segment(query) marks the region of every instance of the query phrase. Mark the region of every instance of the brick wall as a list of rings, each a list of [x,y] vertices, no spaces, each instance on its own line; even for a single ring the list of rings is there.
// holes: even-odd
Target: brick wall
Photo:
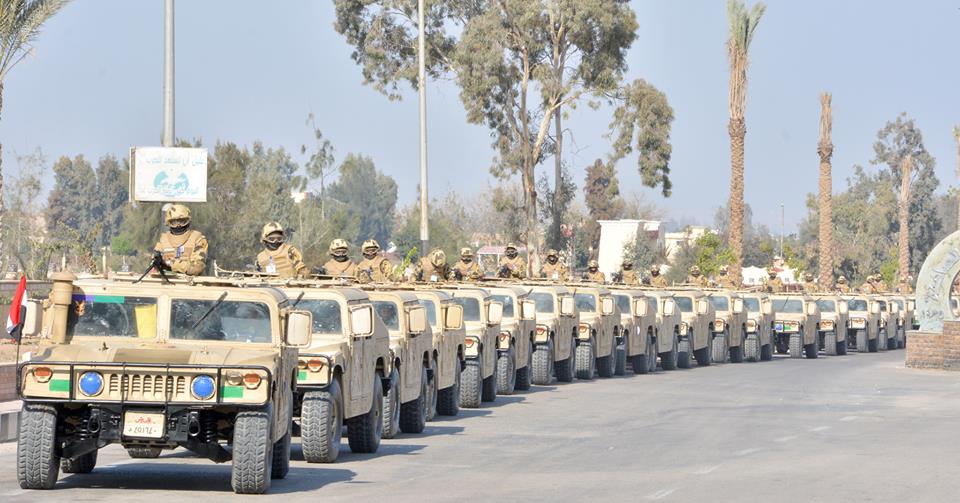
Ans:
[[[16,363],[11,363],[9,364],[0,364],[0,402],[15,400],[17,399],[16,392]]]
[[[944,323],[943,345],[943,369],[950,370],[960,371],[960,322],[952,321],[948,321]]]
[[[909,332],[905,366],[916,368],[928,368],[960,371],[960,322],[952,321],[945,321],[943,333],[915,332]]]

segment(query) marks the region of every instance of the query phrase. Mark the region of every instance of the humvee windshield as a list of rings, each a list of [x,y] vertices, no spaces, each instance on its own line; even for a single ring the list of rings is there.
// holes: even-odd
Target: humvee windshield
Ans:
[[[375,311],[389,330],[399,330],[399,314],[397,306],[394,302],[388,301],[372,301]]]
[[[492,295],[493,299],[502,303],[503,305],[503,312],[502,314],[503,318],[514,318],[514,309],[513,298],[508,295]]]
[[[528,297],[536,303],[536,311],[539,313],[554,313],[554,300],[552,294],[544,292],[532,292]]]
[[[774,299],[773,303],[774,311],[780,313],[803,313],[803,304],[801,300],[795,299]]]
[[[419,299],[419,303],[424,306],[427,316],[430,325],[436,327],[437,325],[437,311],[435,302],[431,300],[425,299]]]
[[[457,297],[453,300],[463,307],[463,317],[464,321],[479,322],[481,321],[480,307],[480,303],[476,298],[468,297]]]
[[[629,314],[632,312],[630,304],[630,297],[626,295],[614,295],[616,301],[621,314]]]
[[[852,299],[848,301],[848,309],[851,311],[867,311],[867,304],[865,300],[859,299]]]
[[[689,313],[693,311],[693,300],[689,297],[675,297],[676,304],[681,312]]]
[[[67,336],[105,336],[153,338],[157,335],[157,298],[105,295],[78,295],[73,296],[68,315],[66,332]]]
[[[744,300],[744,306],[746,311],[751,312],[760,312],[760,306],[759,299],[751,297],[746,297],[742,300]]]
[[[581,312],[597,312],[596,303],[596,299],[594,295],[590,294],[579,293],[575,295],[575,301],[577,310]]]
[[[249,301],[229,301],[185,299],[172,299],[171,304],[171,339],[222,341],[236,341],[256,343],[267,343],[272,342],[271,320],[269,307],[265,303]]]
[[[727,297],[719,296],[710,296],[709,299],[711,303],[716,311],[729,311],[729,301]]]
[[[318,334],[342,334],[342,324],[340,303],[334,300],[324,299],[303,299],[296,305],[297,309],[303,309],[311,312],[313,316],[313,333]]]
[[[892,300],[891,302],[896,304],[899,308],[901,311],[905,310],[904,306],[904,302],[901,300]]]
[[[878,301],[880,308],[880,309],[882,312],[886,312],[887,310],[887,305],[885,301]]]
[[[817,301],[817,305],[821,312],[835,312],[836,308],[835,302],[833,300],[821,299]]]

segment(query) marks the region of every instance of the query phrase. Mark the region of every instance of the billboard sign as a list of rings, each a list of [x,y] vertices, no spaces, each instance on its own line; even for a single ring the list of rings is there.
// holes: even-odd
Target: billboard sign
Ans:
[[[203,148],[133,147],[130,150],[130,196],[132,201],[155,202],[206,202],[207,180],[207,150]]]

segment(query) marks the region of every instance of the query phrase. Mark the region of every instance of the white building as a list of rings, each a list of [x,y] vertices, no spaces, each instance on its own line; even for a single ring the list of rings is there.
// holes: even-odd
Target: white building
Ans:
[[[672,263],[675,258],[677,253],[685,246],[692,246],[699,238],[708,233],[718,233],[714,230],[703,226],[687,226],[684,230],[677,232],[669,232],[664,234],[663,241],[665,254],[668,262]]]
[[[601,220],[597,222],[601,229],[597,258],[600,270],[609,278],[620,269],[622,263],[624,250],[626,246],[635,242],[638,231],[646,232],[650,238],[656,242],[658,250],[662,250],[664,245],[661,221],[645,220]]]

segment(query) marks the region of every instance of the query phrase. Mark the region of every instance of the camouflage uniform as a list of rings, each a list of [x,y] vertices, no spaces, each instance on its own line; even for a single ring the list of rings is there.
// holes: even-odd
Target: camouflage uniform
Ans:
[[[728,274],[728,268],[725,266],[721,266],[719,270],[719,276],[717,280],[717,285],[721,288],[729,290],[735,290],[739,288],[739,284],[732,276]]]
[[[658,288],[664,288],[668,287],[666,279],[660,274],[660,267],[655,265],[650,268],[650,286]]]
[[[629,262],[624,262],[621,267],[621,271],[619,272],[620,280],[624,285],[641,285],[641,275],[637,271],[633,269],[633,264]]]
[[[781,279],[774,272],[765,282],[765,291],[768,293],[780,293],[784,292],[784,285]]]
[[[440,249],[434,249],[429,255],[420,259],[418,266],[418,270],[417,277],[419,281],[440,282],[447,280],[451,273],[450,268],[446,261],[445,253]]]
[[[586,281],[597,283],[605,283],[606,279],[604,273],[598,270],[598,264],[596,260],[591,260],[588,264],[588,270],[584,277]]]
[[[392,276],[393,266],[386,258],[379,254],[380,246],[376,240],[371,239],[364,242],[362,246],[362,251],[364,258],[357,264],[356,269],[359,281],[363,283],[372,282],[382,283],[390,281]]]
[[[567,281],[569,278],[569,272],[567,268],[563,263],[559,261],[559,256],[556,250],[548,250],[548,253],[541,269],[541,277],[544,278],[557,281]]]
[[[804,291],[809,293],[812,292],[816,292],[818,289],[813,276],[811,273],[806,273],[804,276],[804,281],[802,285]]]
[[[280,223],[272,222],[265,225],[262,231],[261,241],[266,248],[257,255],[256,266],[258,271],[274,274],[281,278],[305,277],[307,273],[307,266],[303,263],[301,252],[295,247],[284,241],[284,232]]]
[[[841,275],[838,279],[835,288],[838,292],[846,294],[846,293],[850,293],[851,289],[847,283],[845,277]]]
[[[453,279],[457,279],[461,281],[474,281],[478,280],[484,276],[483,272],[479,264],[474,260],[474,252],[469,248],[462,248],[460,251],[460,260],[454,265],[452,273]]]
[[[686,283],[696,286],[701,287],[709,287],[709,280],[701,274],[698,266],[692,266],[686,281]]]
[[[348,245],[344,239],[336,239],[329,245],[329,251],[332,258],[325,263],[323,267],[325,275],[336,277],[355,277],[356,273],[356,265],[348,256]]]
[[[524,259],[518,255],[516,245],[510,242],[505,249],[505,256],[501,258],[499,265],[498,277],[505,278],[522,279],[526,278],[526,264]]]
[[[208,253],[208,242],[205,236],[199,231],[189,229],[191,219],[189,210],[185,205],[173,204],[164,209],[165,224],[170,228],[169,232],[162,233],[159,240],[156,244],[154,250],[161,253],[162,258],[172,272],[194,276],[202,274],[206,267],[206,261]]]

